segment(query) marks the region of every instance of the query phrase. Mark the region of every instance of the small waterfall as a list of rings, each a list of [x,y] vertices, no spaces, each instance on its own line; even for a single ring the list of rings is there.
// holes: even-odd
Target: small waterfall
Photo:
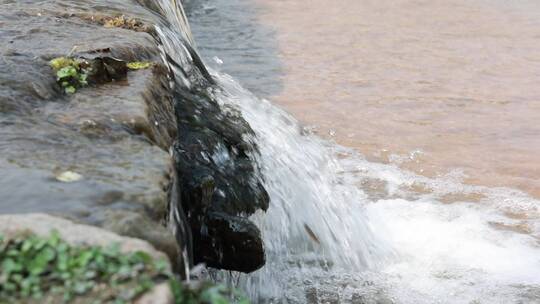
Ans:
[[[271,200],[271,206],[268,213],[254,215],[263,233],[266,247],[268,266],[263,269],[252,284],[260,284],[260,291],[273,285],[276,293],[283,287],[278,267],[291,263],[311,262],[359,270],[376,266],[379,260],[390,251],[382,242],[377,240],[363,209],[361,190],[343,183],[338,174],[343,169],[323,142],[310,135],[302,134],[302,130],[292,117],[265,101],[260,100],[239,86],[231,78],[213,73],[213,79],[217,81],[217,90],[212,94],[224,109],[239,110],[255,132],[255,136],[248,139],[258,145],[260,152],[250,156],[258,164]],[[192,37],[182,6],[175,1],[162,0],[159,4],[169,23],[156,26],[156,31],[161,41],[163,61],[168,63],[175,81],[171,80],[171,86],[180,85],[191,88],[193,82],[200,78],[200,60],[193,48]],[[203,65],[202,72],[207,71]]]
[[[258,162],[265,180],[265,185],[271,197],[271,205],[267,213],[257,215],[257,221],[262,229],[268,256],[267,265],[255,274],[244,277],[244,286],[257,301],[281,298],[284,291],[294,284],[295,276],[301,276],[306,280],[305,272],[332,269],[345,269],[350,272],[359,272],[376,268],[383,261],[393,256],[392,248],[382,239],[378,238],[373,224],[374,218],[368,218],[365,211],[366,196],[358,187],[351,183],[343,173],[347,170],[339,160],[338,147],[320,139],[301,128],[294,118],[266,100],[260,100],[238,85],[233,79],[226,75],[213,74],[223,89],[217,97],[226,106],[232,106],[241,110],[243,116],[255,131],[256,135],[252,140],[257,142],[261,151],[260,155],[254,155],[254,160]]]
[[[262,231],[266,249],[267,264],[257,272],[232,278],[223,272],[217,274],[223,280],[228,279],[249,294],[255,303],[304,303],[308,302],[365,303],[508,303],[516,302],[535,303],[540,299],[540,251],[538,244],[540,233],[540,202],[516,191],[464,185],[452,176],[430,179],[401,170],[392,165],[368,162],[355,152],[320,139],[301,128],[294,118],[265,100],[260,100],[241,87],[231,77],[208,70],[197,54],[182,7],[176,1],[160,0],[159,4],[168,21],[155,27],[162,47],[163,61],[170,66],[170,85],[191,88],[202,79],[212,79],[212,89],[207,91],[225,112],[240,112],[255,133],[244,139],[257,145],[260,150],[250,155],[270,197],[270,207],[266,213],[260,212],[251,217]],[[381,183],[379,193],[370,193],[360,184],[373,181]],[[493,229],[494,224],[501,228],[526,226],[528,232],[514,233],[504,229]],[[504,214],[519,214],[524,212],[529,216],[522,218],[508,218]],[[449,204],[445,198],[453,196],[459,197],[456,204]],[[170,216],[181,222],[179,213]]]
[[[157,36],[156,38],[163,62],[169,70],[169,84],[171,91],[177,86],[181,86],[189,90],[197,79],[208,77],[208,73],[193,47],[193,40],[190,28],[183,7],[175,0],[156,1],[161,11],[164,15],[165,19],[163,23],[154,25]],[[171,185],[169,201],[170,202],[168,218],[169,221],[168,226],[178,240],[181,247],[181,261],[183,268],[180,274],[189,281],[190,279],[190,265],[194,259],[191,255],[193,243],[190,230],[184,213],[179,211],[183,209],[178,205],[180,194],[177,173],[173,169],[173,184]],[[169,154],[173,155],[172,146]]]

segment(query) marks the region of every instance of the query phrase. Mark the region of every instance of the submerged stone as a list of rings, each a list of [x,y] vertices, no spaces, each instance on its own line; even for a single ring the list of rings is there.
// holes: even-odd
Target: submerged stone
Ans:
[[[194,234],[194,251],[203,253],[194,261],[207,263],[208,266],[213,267],[238,271],[243,272],[251,272],[261,267],[265,262],[265,252],[259,228],[245,217],[235,216],[215,212],[217,213],[208,213],[201,228],[201,234]]]

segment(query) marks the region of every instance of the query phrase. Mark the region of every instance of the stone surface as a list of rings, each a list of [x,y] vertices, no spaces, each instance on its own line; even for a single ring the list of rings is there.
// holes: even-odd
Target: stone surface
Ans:
[[[92,226],[75,223],[69,220],[64,219],[45,214],[36,213],[25,214],[0,215],[0,233],[6,237],[13,236],[22,232],[31,232],[39,236],[48,237],[54,229],[59,233],[61,238],[71,245],[84,245],[105,247],[115,243],[119,243],[121,252],[128,253],[139,251],[144,251],[156,259],[168,259],[165,254],[157,250],[148,242],[138,239],[118,235],[107,230]]]
[[[221,89],[208,74],[202,64],[195,59],[191,68],[200,72],[191,74],[190,87],[185,86],[185,81],[176,80],[172,97],[175,101],[178,135],[173,147],[173,156],[176,172],[174,182],[179,190],[177,208],[180,213],[185,213],[192,235],[193,263],[205,263],[213,267],[244,272],[253,272],[265,264],[264,248],[260,232],[247,217],[258,210],[266,211],[269,205],[269,198],[252,157],[259,150],[252,139],[255,133],[235,108],[222,106],[214,93]],[[236,231],[249,231],[249,233],[235,233],[233,227],[241,227]],[[213,229],[217,223],[220,229]]]
[[[245,138],[252,130],[238,113],[221,107],[210,92],[219,89],[194,49],[183,40],[192,35],[183,35],[166,28],[171,25],[156,13],[165,12],[156,1],[102,0],[78,1],[70,0],[34,1],[0,1],[0,70],[0,197],[0,213],[44,212],[105,228],[118,233],[147,240],[176,260],[182,255],[177,252],[186,246],[191,262],[205,262],[214,267],[251,272],[264,264],[264,250],[259,230],[245,217],[259,209],[267,210],[269,200],[250,158],[258,149]],[[126,77],[107,77],[97,85],[78,89],[76,94],[66,95],[58,84],[48,61],[59,56],[81,57],[101,61],[100,70],[116,60],[156,62],[153,68],[128,72]],[[216,230],[203,228],[217,221],[211,214],[222,214],[218,222],[220,227],[242,226],[247,233],[237,233],[232,229]],[[167,216],[175,214],[177,247],[172,244],[173,237],[165,227]],[[54,178],[67,170],[83,177],[70,183],[60,182]],[[169,36],[159,36],[153,24],[159,24]],[[164,52],[163,48],[173,42],[183,43]],[[224,254],[223,263],[215,257]],[[166,207],[174,199],[173,209]],[[218,241],[219,247],[211,246]]]
[[[142,296],[133,303],[135,304],[174,304],[174,299],[173,294],[168,284],[164,283],[154,287],[151,291]]]
[[[154,38],[148,33],[127,28],[106,27],[99,21],[124,14],[136,17],[146,24],[158,23],[158,18],[148,10],[127,0],[107,1],[57,1],[5,1],[0,3],[0,36],[4,42],[0,47],[0,169],[0,213],[46,212],[75,220],[79,222],[108,228],[115,232],[148,240],[168,254],[174,261],[179,254],[170,241],[174,239],[164,226],[167,208],[167,195],[163,188],[171,163],[168,151],[175,128],[172,106],[166,98],[167,89],[155,83],[163,83],[166,79]],[[107,71],[90,83],[100,83],[76,90],[76,94],[66,95],[55,80],[55,74],[48,64],[50,59],[66,55],[91,59],[99,71]],[[150,61],[159,63],[153,68],[127,72],[125,64],[111,58],[126,61]],[[82,177],[67,184],[56,179],[65,172],[72,172]],[[146,231],[132,229],[134,218],[145,224]],[[113,226],[110,220],[119,220]]]
[[[179,261],[178,258],[180,250],[175,237],[169,229],[162,225],[156,225],[156,222],[151,220],[143,215],[139,213],[122,210],[110,210],[105,213],[105,219],[102,225],[103,228],[120,235],[127,236],[140,239],[145,240],[152,244],[158,250],[165,253],[170,257],[175,269],[180,269]]]

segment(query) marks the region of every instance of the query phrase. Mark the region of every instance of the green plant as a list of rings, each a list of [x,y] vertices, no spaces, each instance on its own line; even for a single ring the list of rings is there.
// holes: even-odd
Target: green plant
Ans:
[[[222,285],[217,285],[207,282],[202,284],[196,288],[190,288],[176,280],[172,279],[169,283],[174,294],[175,304],[227,304],[231,303],[244,304],[249,304],[249,300],[236,290],[228,288]]]
[[[146,69],[151,67],[154,64],[151,62],[140,62],[136,61],[138,62],[131,62],[127,63],[127,67],[132,70]]]
[[[62,87],[67,94],[72,94],[76,92],[77,88],[85,86],[89,83],[87,81],[89,70],[89,64],[85,61],[81,59],[76,59],[63,57],[59,57],[51,60],[48,64],[52,67],[56,74],[56,80]]]
[[[26,298],[41,299],[45,293],[50,293],[54,297],[66,302],[70,301],[73,297],[88,294],[104,302],[111,300],[128,301],[148,290],[153,286],[155,278],[161,274],[164,270],[160,264],[154,262],[145,252],[137,252],[129,254],[120,254],[118,246],[112,246],[104,248],[96,247],[73,247],[59,239],[58,233],[53,233],[50,237],[45,239],[32,235],[24,238],[20,237],[10,239],[2,242],[0,249],[0,299],[7,299],[12,300]],[[99,291],[106,288],[107,292]]]
[[[85,246],[72,246],[61,240],[57,232],[53,232],[47,239],[33,235],[21,235],[16,237],[5,239],[0,236],[0,303],[31,302],[66,303],[76,299],[80,303],[128,303],[149,290],[157,283],[168,281],[177,303],[196,304],[228,304],[231,298],[242,304],[249,303],[244,298],[224,287],[202,282],[201,288],[191,289],[178,280],[169,270],[167,261],[154,259],[144,252],[137,252],[126,254],[120,252],[118,244],[107,247]],[[79,301],[84,297],[89,301]]]

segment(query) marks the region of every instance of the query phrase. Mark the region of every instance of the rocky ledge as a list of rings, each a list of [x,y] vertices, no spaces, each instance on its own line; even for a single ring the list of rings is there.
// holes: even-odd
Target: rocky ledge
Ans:
[[[189,60],[181,61],[164,48],[165,37],[158,34],[154,25],[173,28],[160,1],[99,0],[85,1],[0,1],[0,36],[3,42],[0,46],[0,95],[0,213],[45,213],[55,215],[81,223],[100,227],[121,235],[145,240],[169,256],[176,270],[182,272],[185,264],[205,263],[212,267],[249,272],[264,265],[264,250],[259,229],[246,217],[259,209],[266,210],[269,200],[251,159],[258,148],[246,139],[252,131],[240,116],[229,111],[223,111],[211,92],[219,89],[193,49],[185,40]],[[104,81],[69,92],[58,81],[49,61],[62,56],[90,60],[109,58],[124,62],[152,62],[150,68],[127,71],[125,77]],[[178,80],[179,68],[193,82],[188,86]]]

